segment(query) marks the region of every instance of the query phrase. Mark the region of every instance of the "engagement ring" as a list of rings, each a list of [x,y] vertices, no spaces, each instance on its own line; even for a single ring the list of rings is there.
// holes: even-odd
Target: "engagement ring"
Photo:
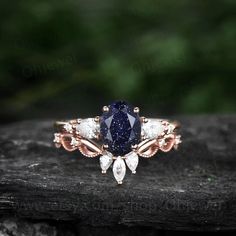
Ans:
[[[72,151],[79,150],[84,156],[92,158],[95,157],[100,156],[100,165],[102,173],[106,173],[109,167],[112,166],[114,176],[119,185],[121,185],[126,173],[126,165],[134,175],[139,161],[139,157],[149,158],[155,155],[158,151],[167,152],[174,148],[176,150],[181,142],[181,136],[176,134],[179,126],[178,122],[172,122],[162,119],[139,117],[139,107],[134,107],[123,101],[118,101],[106,106],[104,106],[102,115],[94,118],[78,119],[56,122],[56,126],[59,131],[53,135],[55,135],[54,142],[57,148],[62,146],[68,151]]]

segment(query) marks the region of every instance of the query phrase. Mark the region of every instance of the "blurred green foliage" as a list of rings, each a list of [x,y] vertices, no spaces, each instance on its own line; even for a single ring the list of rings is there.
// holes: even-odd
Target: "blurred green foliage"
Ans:
[[[235,77],[236,41],[236,0],[200,0],[196,1],[186,0],[177,1],[171,0],[135,0],[127,1],[102,0],[98,1],[92,0],[44,0],[40,1],[32,0],[19,0],[11,1],[1,0],[0,5],[0,55],[1,121],[41,117],[53,117],[74,116],[79,111],[85,115],[90,115],[91,111],[99,112],[98,107],[115,99],[124,99],[142,107],[145,112],[155,110],[155,114],[180,113],[227,113],[236,111]]]

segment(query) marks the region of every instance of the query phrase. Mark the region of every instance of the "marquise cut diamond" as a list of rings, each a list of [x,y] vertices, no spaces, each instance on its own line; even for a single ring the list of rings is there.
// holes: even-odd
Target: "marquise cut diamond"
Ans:
[[[113,158],[111,153],[107,152],[107,153],[100,157],[100,166],[102,170],[102,173],[106,173],[107,169],[110,167],[113,161]]]
[[[126,166],[124,160],[120,157],[116,157],[118,158],[114,161],[113,168],[113,172],[114,176],[118,183],[118,184],[122,184],[122,182],[125,176],[126,172]]]
[[[139,163],[139,157],[148,158],[153,157],[159,150],[163,152],[168,152],[173,149],[177,149],[181,142],[181,137],[177,132],[180,125],[177,121],[173,122],[167,119],[157,118],[147,118],[139,115],[140,111],[139,107],[135,107],[124,101],[115,101],[109,105],[103,106],[102,114],[93,118],[85,118],[87,119],[78,118],[70,120],[60,121],[56,121],[55,125],[59,132],[55,134],[54,143],[57,148],[63,147],[66,151],[72,151],[79,150],[84,156],[92,158],[99,157],[99,162],[102,173],[106,173],[111,166],[114,177],[119,184],[121,184],[126,174],[126,169],[129,168],[134,175]]]
[[[132,172],[132,173],[136,173],[136,169],[138,165],[139,159],[138,155],[134,152],[132,152],[127,155],[126,156],[125,161],[128,167]]]

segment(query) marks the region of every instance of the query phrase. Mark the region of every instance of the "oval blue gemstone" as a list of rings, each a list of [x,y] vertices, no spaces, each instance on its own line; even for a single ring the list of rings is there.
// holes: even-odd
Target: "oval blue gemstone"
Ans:
[[[133,111],[134,107],[130,105],[123,101],[115,102],[108,106],[110,111],[102,113],[100,124],[100,132],[103,143],[108,145],[108,149],[113,155],[118,156],[122,156],[128,153],[132,150],[132,145],[138,144],[141,139],[141,124],[139,115]]]

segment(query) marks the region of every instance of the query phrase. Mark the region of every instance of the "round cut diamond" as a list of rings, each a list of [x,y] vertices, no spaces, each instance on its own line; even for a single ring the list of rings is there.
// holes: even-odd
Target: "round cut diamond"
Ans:
[[[54,143],[60,143],[60,134],[56,133],[54,135],[54,141],[53,139]]]
[[[73,128],[71,124],[68,123],[64,125],[64,129],[68,132],[72,132],[73,130]]]
[[[134,107],[122,101],[118,101],[108,106],[108,110],[104,112],[101,117],[100,126],[100,132],[102,140],[104,144],[108,145],[108,149],[113,155],[118,156],[122,156],[128,153],[132,150],[132,145],[138,144],[141,138],[141,125],[140,118],[138,114],[134,112]]]
[[[77,147],[79,144],[79,142],[76,138],[72,137],[71,140],[70,144],[72,145],[70,146]]]

